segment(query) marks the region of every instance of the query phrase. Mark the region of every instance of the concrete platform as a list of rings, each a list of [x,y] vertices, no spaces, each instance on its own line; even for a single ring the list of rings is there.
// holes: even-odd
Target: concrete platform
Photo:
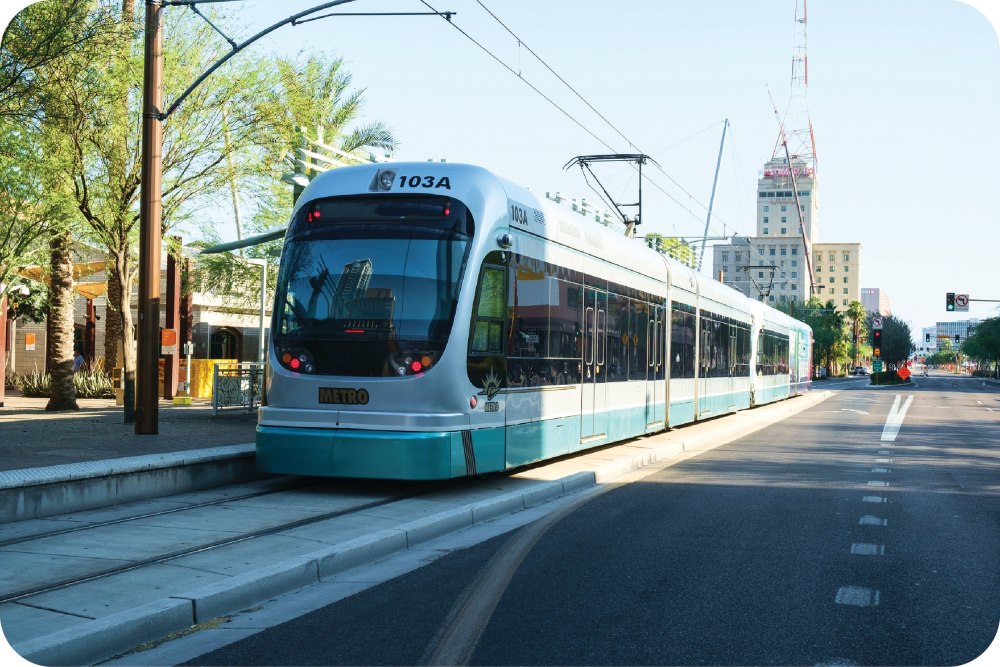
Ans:
[[[135,435],[133,424],[125,424],[123,409],[111,399],[79,399],[80,410],[53,412],[45,411],[46,398],[28,398],[9,390],[0,413],[0,523],[30,519],[205,488],[258,478],[253,461],[256,413],[233,409],[213,416],[210,401],[195,399],[191,405],[175,405],[169,401],[159,402],[158,435]]]

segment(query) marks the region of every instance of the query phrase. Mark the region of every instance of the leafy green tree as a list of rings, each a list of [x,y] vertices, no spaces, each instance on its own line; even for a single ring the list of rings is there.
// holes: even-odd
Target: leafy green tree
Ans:
[[[0,193],[0,252],[0,284],[6,292],[13,284],[18,270],[24,267],[41,263],[45,256],[44,234],[48,224],[48,213],[41,203],[43,192],[43,183],[35,167],[42,158],[33,127],[0,117]]]
[[[94,47],[103,41],[102,31],[106,26],[106,17],[97,2],[72,0],[61,3],[34,3],[16,16],[5,36],[0,55],[0,141],[3,165],[0,178],[8,195],[0,206],[0,237],[0,281],[8,282],[12,273],[27,264],[47,265],[47,300],[46,364],[51,374],[49,410],[77,409],[72,373],[73,359],[73,242],[78,230],[79,214],[72,205],[72,192],[64,165],[72,161],[68,144],[47,119],[66,107],[62,89],[51,87],[51,72],[64,70],[73,57],[82,59],[94,56]]]
[[[141,102],[143,39],[132,0],[126,0],[119,6],[103,1],[100,6],[115,19],[114,39],[106,43],[101,58],[86,58],[74,53],[39,70],[49,91],[60,91],[60,97],[46,96],[44,123],[63,135],[72,147],[72,158],[67,163],[77,208],[86,224],[87,238],[107,248],[109,285],[105,356],[108,370],[117,365],[117,343],[122,340],[126,375],[135,372],[134,330],[130,302],[137,276],[138,203],[141,184]],[[199,212],[198,202],[225,186],[225,170],[220,167],[227,150],[240,151],[259,142],[257,101],[268,88],[262,58],[242,57],[239,65],[230,64],[205,81],[164,123],[162,233]],[[218,59],[224,45],[202,20],[185,12],[166,12],[164,56],[164,98],[173,100],[211,63]],[[222,109],[230,109],[227,119],[229,143],[223,141]]]
[[[60,2],[41,2],[30,5],[16,15],[5,30],[0,48],[0,192],[5,193],[0,198],[0,284],[12,286],[15,272],[24,266],[46,264],[46,239],[53,211],[46,201],[46,181],[58,165],[47,153],[41,123],[46,102],[54,93],[47,89],[41,71],[72,53],[84,51],[92,55],[108,24],[106,15],[94,0],[64,0]]]
[[[939,365],[953,364],[957,362],[957,352],[952,349],[942,349],[926,357],[926,363],[933,365]]]
[[[813,329],[813,363],[815,368],[826,367],[828,375],[832,375],[836,366],[848,359],[848,346],[845,316],[836,310],[833,300],[829,300],[824,304],[819,297],[814,296],[802,307],[796,309],[796,315]]]
[[[911,335],[911,330],[907,323],[893,316],[882,316],[883,323],[882,336],[881,359],[892,368],[900,368],[907,360],[915,348]],[[872,328],[871,317],[867,325]]]
[[[976,360],[979,365],[987,368],[994,366],[1000,378],[1000,316],[984,320],[978,324],[972,334],[962,343],[961,350],[972,359]]]
[[[42,114],[44,93],[37,73],[48,64],[70,55],[86,52],[96,56],[103,36],[111,26],[111,20],[104,7],[94,0],[62,0],[57,2],[38,2],[27,7],[15,16],[5,30],[0,48],[0,118],[24,124],[39,119]]]

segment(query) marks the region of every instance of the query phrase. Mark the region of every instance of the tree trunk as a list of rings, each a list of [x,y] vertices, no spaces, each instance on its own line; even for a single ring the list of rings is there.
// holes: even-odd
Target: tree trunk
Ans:
[[[122,301],[120,284],[118,279],[114,261],[109,259],[106,275],[108,289],[106,301],[104,354],[105,360],[104,369],[106,374],[111,376],[115,369],[119,367],[118,346],[122,338],[122,333],[120,311]]]
[[[45,409],[49,411],[78,410],[73,379],[73,324],[74,306],[72,245],[73,237],[69,231],[55,233],[50,241],[51,253],[51,262],[49,304],[49,328],[50,338],[48,342],[49,366],[51,376],[50,385],[50,397]]]
[[[122,360],[118,361],[116,352],[115,359],[125,371],[126,375],[134,374],[136,366],[136,358],[135,339],[130,297],[135,278],[134,271],[127,255],[128,247],[113,253],[109,278],[109,289],[108,294],[109,306],[114,312],[109,314],[109,319],[113,318],[116,338],[114,342],[116,346],[119,339],[122,344]]]

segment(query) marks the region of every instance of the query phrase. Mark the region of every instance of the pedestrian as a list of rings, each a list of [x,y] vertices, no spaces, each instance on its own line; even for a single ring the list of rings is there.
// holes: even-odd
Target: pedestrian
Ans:
[[[75,348],[75,353],[73,367],[73,373],[78,372],[83,369],[84,363],[84,358],[79,347]]]

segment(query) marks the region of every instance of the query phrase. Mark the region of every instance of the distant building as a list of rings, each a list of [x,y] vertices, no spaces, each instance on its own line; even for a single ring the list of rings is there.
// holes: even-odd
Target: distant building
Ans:
[[[937,336],[937,326],[932,326],[930,327],[923,327],[921,330],[921,337],[919,341],[917,341],[917,350],[922,353],[927,354],[933,353],[937,351],[937,345],[938,341]]]
[[[861,301],[860,274],[861,243],[816,243],[814,247],[813,257],[814,275],[819,297],[825,301],[832,300],[839,311],[846,311],[852,301]]]
[[[936,333],[934,337],[939,341],[938,347],[942,347],[941,342],[946,339],[950,341],[951,347],[955,348],[965,342],[974,331],[980,320],[976,319],[946,322],[937,322],[935,327]],[[956,340],[956,336],[960,337]]]
[[[892,310],[887,295],[879,288],[863,288],[860,290],[861,296],[861,302],[867,312],[871,314],[877,313],[886,316],[892,316]]]
[[[766,163],[759,173],[757,197],[757,213],[756,236],[750,237],[734,236],[728,244],[713,246],[713,275],[725,283],[749,296],[774,306],[783,303],[801,303],[808,300],[810,293],[809,270],[802,233],[809,244],[816,295],[825,301],[832,298],[838,310],[846,310],[850,302],[860,299],[860,282],[861,244],[835,243],[819,243],[819,224],[817,194],[818,180],[813,163],[793,156],[791,163],[784,158],[775,158]],[[802,215],[802,229],[796,211],[796,192]]]

